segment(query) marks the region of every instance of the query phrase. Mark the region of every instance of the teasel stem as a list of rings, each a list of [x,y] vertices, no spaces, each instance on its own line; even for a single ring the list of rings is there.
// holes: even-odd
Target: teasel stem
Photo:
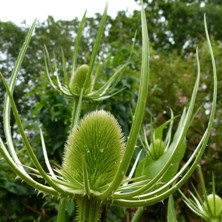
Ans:
[[[77,96],[74,97],[73,104],[72,114],[71,121],[71,130],[78,124],[80,116],[82,102],[84,89],[82,89],[80,94],[77,98]]]
[[[139,207],[133,217],[131,222],[139,222],[144,210],[144,207]]]
[[[60,199],[59,204],[58,213],[57,218],[57,222],[64,222],[65,215],[65,211],[67,203],[67,199]]]
[[[95,198],[91,197],[84,196],[84,197],[81,196],[77,198],[77,205],[78,209],[77,220],[79,222],[96,222],[100,221],[101,216],[102,212],[102,206],[103,206],[99,200]]]

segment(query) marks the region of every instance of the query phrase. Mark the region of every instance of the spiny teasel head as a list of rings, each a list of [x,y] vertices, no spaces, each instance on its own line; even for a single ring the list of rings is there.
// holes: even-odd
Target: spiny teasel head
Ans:
[[[85,177],[88,178],[90,189],[99,192],[105,190],[112,181],[121,161],[124,149],[124,137],[120,126],[114,116],[104,110],[96,111],[87,114],[73,130],[69,136],[66,144],[61,173],[71,182],[73,187],[81,190],[84,185]]]
[[[79,66],[76,70],[71,76],[69,84],[69,88],[71,93],[79,95],[85,83],[86,78],[89,70],[89,66],[86,64],[82,64],[84,65]],[[88,93],[91,92],[92,88],[92,77],[90,77],[90,80],[86,83],[84,93]]]

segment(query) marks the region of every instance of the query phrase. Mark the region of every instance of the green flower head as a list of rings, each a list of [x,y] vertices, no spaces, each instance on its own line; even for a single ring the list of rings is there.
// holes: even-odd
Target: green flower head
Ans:
[[[73,74],[70,79],[69,86],[70,92],[74,94],[80,94],[81,91],[84,86],[87,75],[87,74],[89,71],[89,66],[85,64],[84,64],[80,66],[79,66]],[[91,76],[90,81],[88,81],[85,87],[84,93],[89,93],[92,89],[92,78]]]
[[[111,183],[119,166],[122,157],[124,146],[124,141],[121,129],[116,119],[108,112],[102,110],[100,111],[95,111],[85,116],[73,130],[68,138],[65,150],[62,171],[65,176],[72,182],[74,187],[79,188],[84,186],[85,177],[88,178],[90,189],[97,190],[99,191],[105,189],[109,183]]]

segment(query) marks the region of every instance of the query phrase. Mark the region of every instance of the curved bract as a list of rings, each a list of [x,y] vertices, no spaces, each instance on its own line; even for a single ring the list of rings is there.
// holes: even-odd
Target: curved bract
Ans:
[[[185,164],[180,168],[180,162],[186,150],[186,136],[192,121],[195,102],[198,90],[200,78],[200,67],[197,50],[197,63],[198,67],[197,76],[189,106],[182,112],[176,132],[172,136],[173,113],[171,119],[154,131],[154,135],[151,139],[152,145],[148,144],[147,139],[143,137],[143,144],[148,155],[138,164],[141,152],[140,151],[131,170],[129,168],[132,159],[142,126],[148,93],[149,75],[149,43],[145,12],[142,4],[141,14],[142,30],[142,60],[138,100],[133,115],[131,128],[128,137],[124,141],[120,126],[113,115],[103,110],[90,113],[80,120],[81,104],[84,99],[99,100],[105,99],[122,90],[113,90],[127,65],[123,65],[102,87],[95,92],[91,86],[91,78],[100,41],[104,29],[107,7],[102,18],[89,65],[84,67],[83,73],[76,69],[76,61],[78,49],[78,43],[74,54],[72,73],[78,72],[82,75],[77,89],[72,86],[68,86],[70,78],[66,76],[63,85],[56,73],[56,82],[50,77],[49,57],[46,49],[46,68],[52,87],[73,98],[72,130],[65,146],[63,164],[59,169],[51,166],[48,159],[42,131],[40,131],[43,153],[48,170],[46,172],[39,162],[26,135],[13,98],[13,93],[19,69],[31,38],[35,22],[29,31],[14,68],[9,85],[8,85],[1,73],[2,80],[6,90],[6,95],[4,103],[4,128],[6,143],[0,140],[0,151],[14,172],[23,180],[31,186],[47,195],[55,196],[63,200],[72,198],[76,200],[78,205],[78,221],[99,221],[102,207],[106,204],[116,204],[121,206],[130,207],[148,206],[163,200],[176,191],[188,180],[198,164],[205,149],[212,127],[216,107],[217,87],[217,80],[215,63],[205,21],[205,28],[213,65],[213,76],[214,90],[210,116],[208,125],[199,143]],[[17,155],[11,132],[10,119],[11,109],[14,116],[25,147],[35,167],[24,167],[26,163],[21,163]],[[80,40],[80,35],[85,18],[84,14],[77,37],[77,44]],[[166,138],[163,138],[162,130],[169,124],[169,128]],[[60,215],[58,221],[64,221]],[[41,177],[44,183],[38,182]],[[26,170],[28,168],[31,173]]]

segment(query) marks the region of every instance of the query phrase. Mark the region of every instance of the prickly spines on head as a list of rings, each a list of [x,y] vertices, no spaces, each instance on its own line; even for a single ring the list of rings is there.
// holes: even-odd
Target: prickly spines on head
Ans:
[[[121,160],[124,147],[124,141],[122,132],[120,127],[116,119],[108,112],[102,110],[93,112],[85,116],[81,121],[78,126],[74,128],[67,141],[63,162],[62,171],[73,181],[76,186],[83,186],[84,177],[83,173],[84,171],[83,167],[86,167],[89,184],[91,189],[100,191],[106,188],[113,179],[118,168]]]

